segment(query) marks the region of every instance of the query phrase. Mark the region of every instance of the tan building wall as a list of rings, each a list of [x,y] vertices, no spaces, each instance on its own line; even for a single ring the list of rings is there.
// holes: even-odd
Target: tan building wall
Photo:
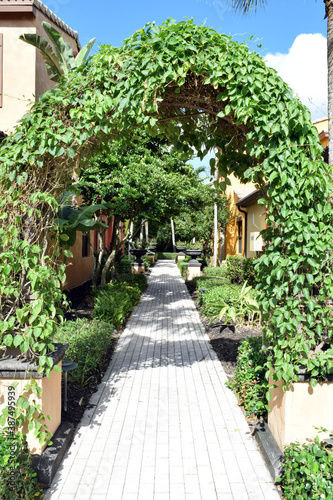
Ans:
[[[265,207],[258,205],[256,201],[255,201],[246,207],[247,215],[247,237],[246,241],[247,257],[253,258],[257,258],[257,250],[251,250],[251,238],[255,237],[256,239],[255,243],[257,248],[261,247],[262,251],[262,243],[261,245],[262,238],[256,238],[256,234],[266,228],[266,214]]]
[[[70,249],[73,254],[73,258],[67,259],[66,278],[66,282],[64,286],[64,290],[69,290],[78,286],[88,281],[92,278],[93,266],[93,261],[90,250],[88,246],[87,256],[82,257],[83,253],[82,251],[83,243],[83,236],[81,232],[77,232],[75,245],[72,247]],[[90,231],[90,241],[94,249],[94,231]]]
[[[327,147],[329,143],[328,138],[328,118],[322,118],[324,119],[317,120],[313,123],[316,128],[317,128],[320,140],[324,148],[326,148]]]
[[[25,2],[14,0],[7,0],[5,4],[0,1],[0,32],[3,36],[3,61],[2,74],[3,100],[0,110],[0,129],[7,134],[14,129],[18,122],[42,93],[55,86],[48,76],[46,68],[41,55],[33,46],[27,44],[19,39],[19,35],[29,33],[47,37],[42,27],[42,21],[48,22],[58,30],[73,49],[74,53],[78,52],[79,43],[77,33],[68,27],[38,0],[25,0]]]
[[[31,26],[31,22],[27,22],[27,26],[17,27],[10,26],[3,27],[4,20],[0,19],[0,31],[3,35],[3,93],[2,106],[0,109],[0,128],[3,132],[8,133],[13,130],[17,123],[28,111],[34,101],[36,74],[35,76],[36,60],[36,50],[19,40],[19,36],[23,33],[35,33],[36,29]]]
[[[226,195],[230,201],[230,208],[232,215],[232,217],[226,227],[225,242],[225,256],[232,255],[242,255],[244,252],[244,237],[242,241],[242,249],[240,253],[239,242],[240,230],[242,230],[242,234],[245,235],[245,223],[244,214],[241,213],[236,205],[239,200],[239,198],[235,191],[246,190],[249,192],[255,189],[255,187],[253,183],[242,184],[240,180],[233,174],[228,177],[232,185],[227,186],[226,191]],[[240,221],[242,225],[240,228]]]

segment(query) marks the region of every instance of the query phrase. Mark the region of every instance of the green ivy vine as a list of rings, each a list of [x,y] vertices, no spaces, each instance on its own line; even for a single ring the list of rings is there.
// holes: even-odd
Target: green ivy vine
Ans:
[[[217,155],[222,189],[228,181],[227,176],[233,172],[242,182],[252,181],[261,189],[267,212],[267,229],[263,232],[267,247],[258,264],[260,306],[266,322],[264,336],[269,355],[269,365],[275,369],[275,375],[287,385],[297,378],[300,365],[310,372],[313,385],[333,369],[332,326],[332,206],[330,202],[332,183],[329,168],[322,159],[322,148],[309,113],[273,69],[267,67],[259,55],[249,50],[245,43],[240,44],[208,27],[195,25],[192,20],[176,23],[169,19],[160,26],[150,23],[127,39],[121,48],[103,46],[91,60],[63,78],[54,90],[46,92],[25,117],[12,135],[2,143],[0,151],[0,179],[2,190],[0,205],[0,273],[3,278],[0,287],[0,333],[2,346],[16,346],[38,360],[40,370],[50,371],[48,354],[52,348],[50,338],[59,319],[65,269],[60,260],[59,239],[52,239],[59,195],[68,189],[74,169],[78,172],[88,164],[90,157],[103,149],[104,144],[121,137],[130,143],[134,128],[148,126],[151,134],[168,139],[176,148],[185,152],[195,147],[202,157],[213,147],[220,149]]]

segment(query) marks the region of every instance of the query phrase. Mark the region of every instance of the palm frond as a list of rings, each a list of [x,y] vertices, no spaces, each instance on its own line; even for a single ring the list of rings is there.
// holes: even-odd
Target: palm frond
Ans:
[[[38,35],[34,34],[21,34],[19,39],[33,46],[39,50],[41,54],[47,69],[48,74],[53,81],[58,81],[60,76],[63,74],[62,70],[60,66],[58,58],[46,39],[42,38]]]
[[[256,11],[260,6],[265,7],[267,4],[267,0],[229,0],[231,7],[235,10],[241,11],[243,14],[247,14],[251,13],[252,10]]]

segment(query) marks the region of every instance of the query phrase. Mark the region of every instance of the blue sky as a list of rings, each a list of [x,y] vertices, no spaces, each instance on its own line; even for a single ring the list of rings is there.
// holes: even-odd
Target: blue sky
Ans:
[[[199,24],[203,22],[217,30],[232,35],[238,35],[237,39],[244,40],[249,36],[253,36],[261,40],[263,46],[262,53],[266,50],[270,52],[285,52],[290,48],[297,35],[304,33],[321,33],[326,36],[326,21],[324,21],[324,5],[322,0],[268,0],[268,6],[264,9],[259,9],[255,15],[245,17],[231,11],[224,0],[120,0],[99,0],[94,2],[86,0],[44,0],[45,4],[72,28],[78,31],[83,44],[95,36],[98,43],[109,44],[119,46],[124,39],[148,22],[153,21],[159,24],[171,17],[179,21],[193,17],[195,22]]]
[[[109,44],[120,47],[122,41],[149,22],[154,21],[159,25],[170,17],[178,21],[192,17],[197,24],[205,23],[219,32],[225,33],[242,42],[253,36],[247,43],[251,49],[256,51],[266,58],[268,65],[275,67],[283,78],[310,109],[314,120],[327,116],[327,97],[326,34],[327,24],[324,18],[324,4],[322,0],[269,0],[266,8],[259,8],[256,14],[247,17],[232,11],[225,0],[137,0],[99,0],[94,2],[86,0],[43,0],[45,4],[57,15],[72,28],[78,31],[82,45],[95,36],[96,44],[94,51],[98,51],[98,44]]]

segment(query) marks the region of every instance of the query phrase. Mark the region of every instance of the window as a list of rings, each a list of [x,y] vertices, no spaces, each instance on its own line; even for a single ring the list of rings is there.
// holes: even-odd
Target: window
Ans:
[[[3,34],[0,33],[0,109],[3,105]]]
[[[241,254],[242,254],[242,248],[243,230],[243,222],[241,217],[237,222],[238,228],[238,253]]]
[[[88,257],[89,247],[89,242],[88,237],[89,239],[89,233],[82,233],[82,258]]]

